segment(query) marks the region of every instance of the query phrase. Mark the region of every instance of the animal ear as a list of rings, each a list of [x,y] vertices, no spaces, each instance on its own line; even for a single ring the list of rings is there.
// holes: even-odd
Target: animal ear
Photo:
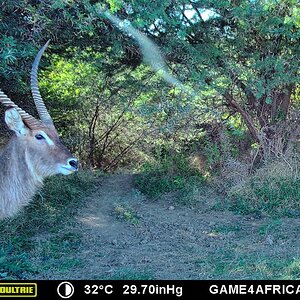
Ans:
[[[15,108],[12,108],[5,111],[5,121],[8,127],[12,130],[19,136],[24,136],[28,133],[29,129],[27,128],[18,112]]]

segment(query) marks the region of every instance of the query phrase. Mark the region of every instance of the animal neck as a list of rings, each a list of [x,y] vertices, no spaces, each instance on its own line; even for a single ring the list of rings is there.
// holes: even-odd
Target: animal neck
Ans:
[[[35,174],[33,166],[29,161],[27,149],[21,146],[16,136],[14,136],[0,154],[0,218],[14,215],[20,208],[28,203],[34,195],[38,187],[42,186],[42,178]]]

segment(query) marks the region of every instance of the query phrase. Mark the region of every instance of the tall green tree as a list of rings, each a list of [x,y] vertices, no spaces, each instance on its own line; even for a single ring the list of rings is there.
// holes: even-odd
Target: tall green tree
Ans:
[[[69,47],[76,47],[80,50],[89,47],[100,53],[104,53],[112,59],[107,71],[125,68],[133,69],[143,62],[140,46],[130,36],[123,33],[99,12],[99,8],[106,8],[124,20],[130,21],[133,26],[151,38],[160,48],[174,76],[198,94],[204,105],[216,113],[225,111],[230,114],[240,114],[254,141],[260,145],[263,154],[274,153],[276,145],[281,145],[278,152],[284,152],[288,141],[295,138],[296,126],[290,135],[290,113],[294,103],[299,97],[292,96],[299,81],[300,31],[300,6],[298,0],[166,0],[156,1],[134,0],[85,0],[81,1],[73,0],[14,0],[0,2],[0,77],[1,89],[31,113],[28,101],[29,89],[29,75],[30,65],[37,50],[47,39],[53,39],[48,54],[71,55],[65,50]],[[196,97],[190,96],[190,103],[194,101]],[[48,62],[46,56],[42,63]]]
[[[87,47],[94,47],[97,51],[104,52],[111,44],[112,40],[101,20],[96,16],[91,15],[87,8],[90,5],[88,0],[81,1],[65,0],[47,0],[43,1],[33,0],[14,0],[10,1],[0,1],[0,77],[1,89],[7,93],[17,101],[22,101],[24,97],[30,95],[29,86],[29,74],[32,62],[38,50],[47,40],[51,39],[51,43],[45,54],[41,63],[41,67],[45,66],[48,62],[47,55],[53,53],[63,55],[68,55],[67,48],[76,46],[80,49],[84,49]]]
[[[239,114],[244,121],[254,141],[260,144],[265,155],[280,151],[283,152],[286,147],[287,140],[292,139],[290,133],[286,139],[286,134],[282,128],[290,128],[287,123],[292,105],[293,93],[299,81],[300,51],[300,3],[295,0],[224,0],[219,1],[203,0],[168,0],[156,1],[155,5],[150,1],[137,0],[125,1],[116,1],[110,0],[110,4],[112,9],[131,22],[160,45],[168,61],[173,64],[174,70],[181,80],[195,87],[200,93],[210,89],[215,92],[214,97],[221,103],[228,108],[229,112]],[[282,145],[280,149],[274,149],[279,142],[279,138]],[[208,105],[214,105],[206,98]]]

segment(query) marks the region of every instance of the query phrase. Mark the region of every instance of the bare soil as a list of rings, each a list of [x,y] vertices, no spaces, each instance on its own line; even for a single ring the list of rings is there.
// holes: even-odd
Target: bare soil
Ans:
[[[213,193],[209,194],[205,191],[199,191],[199,202],[192,207],[178,204],[172,197],[155,201],[151,201],[139,193],[133,186],[133,175],[123,175],[102,176],[99,181],[97,190],[86,199],[84,207],[78,211],[76,218],[76,226],[71,226],[67,229],[81,237],[80,251],[65,254],[70,258],[78,260],[80,264],[63,270],[51,268],[38,276],[45,279],[183,279],[249,279],[300,278],[300,244],[299,240],[300,226],[300,220],[291,218],[278,220],[238,215],[230,211],[216,209],[219,200]],[[60,257],[61,262],[66,258]]]

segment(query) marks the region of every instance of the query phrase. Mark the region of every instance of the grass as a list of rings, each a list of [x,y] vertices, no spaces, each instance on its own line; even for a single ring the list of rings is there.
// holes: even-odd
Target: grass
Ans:
[[[195,265],[199,271],[199,279],[247,280],[278,280],[285,279],[296,280],[300,278],[300,267],[299,244],[298,238],[299,230],[297,226],[297,221],[289,218],[280,218],[276,219],[272,218],[251,219],[239,217],[239,221],[234,223],[214,224],[206,233],[209,240],[209,248],[205,251],[199,251],[199,256],[195,260]]]
[[[297,219],[292,221],[287,229],[283,216],[290,216],[291,212],[300,209],[298,196],[299,190],[296,164],[291,165],[296,169],[283,172],[284,166],[279,163],[265,166],[241,186],[233,188],[229,194],[230,209],[243,213],[265,214],[267,218],[244,220],[239,223],[222,222],[211,225],[205,240],[210,246],[189,257],[189,262],[193,262],[198,271],[199,277],[193,279],[300,279],[300,263],[298,241],[299,229],[295,226]],[[90,173],[81,172],[75,175],[65,177],[55,176],[46,181],[44,188],[37,194],[33,202],[14,218],[0,222],[0,279],[26,279],[48,274],[53,270],[55,274],[64,274],[68,271],[79,270],[84,263],[76,256],[81,249],[81,235],[72,230],[77,209],[83,205],[83,200],[93,189],[95,176]],[[192,196],[193,190],[202,186],[205,182],[201,174],[190,166],[185,158],[180,156],[176,158],[164,158],[160,163],[156,162],[145,164],[142,174],[136,176],[135,183],[137,188],[131,196],[140,199],[144,194],[155,199],[169,193],[174,193],[183,201]],[[155,275],[148,271],[141,271],[129,266],[117,266],[108,279],[155,279]],[[143,220],[135,210],[122,199],[113,205],[117,217],[133,225],[140,224]]]
[[[259,229],[259,234],[264,235],[266,235],[273,231],[279,230],[280,227],[282,223],[283,222],[279,219],[275,219],[273,220],[269,220],[271,221],[266,224],[262,225]]]
[[[74,252],[75,248],[79,247],[80,238],[69,235],[66,227],[71,225],[74,222],[73,217],[76,213],[76,209],[82,205],[82,201],[87,194],[92,190],[94,179],[94,175],[89,172],[80,172],[76,174],[65,177],[63,176],[55,176],[46,180],[44,187],[35,197],[31,203],[14,218],[0,221],[0,279],[25,279],[29,274],[33,275],[38,273],[63,255],[67,257],[69,253]],[[37,255],[42,261],[39,267],[32,263],[32,262]],[[37,235],[43,242],[35,238]],[[68,266],[57,266],[63,268]]]
[[[288,279],[295,280],[300,278],[300,261],[298,249],[298,239],[292,250],[286,242],[289,238],[286,234],[291,233],[296,236],[296,232],[294,228],[289,228],[278,220],[267,219],[258,227],[256,232],[252,231],[249,235],[249,226],[241,227],[237,226],[233,227],[229,225],[217,227],[213,230],[219,234],[211,235],[209,239],[219,241],[220,245],[207,251],[203,251],[195,261],[195,265],[199,270],[199,279],[221,279],[225,280],[238,279],[245,280],[249,279],[254,280],[273,280]],[[226,235],[230,232],[235,232],[234,239],[230,239],[226,242]],[[265,241],[268,235],[274,236],[274,243],[270,244]]]
[[[226,233],[224,234],[231,232],[239,232],[241,229],[239,225],[231,224],[229,225],[219,225],[215,226],[214,231],[214,232],[219,233]]]
[[[299,164],[298,160],[292,159],[291,161],[281,160],[276,160],[266,164],[258,170],[243,183],[232,187],[228,192],[228,197],[231,208],[236,211],[243,214],[256,214],[262,216],[268,216],[277,218],[282,216],[295,217],[300,217],[300,187]]]
[[[235,279],[246,280],[298,280],[300,277],[300,259],[285,257],[284,258],[274,255],[264,255],[261,253],[249,253],[245,255],[240,255],[225,253],[223,249],[220,253],[216,253],[215,255],[211,255],[210,258],[200,259],[195,262],[196,265],[199,269],[200,278],[205,279],[210,279],[237,280]],[[236,253],[233,250],[232,253]]]
[[[107,279],[114,280],[150,280],[154,279],[153,274],[152,276],[151,272],[146,271],[142,272],[136,270],[132,268],[121,268],[117,270],[116,270],[112,276]]]
[[[198,169],[192,167],[189,161],[184,155],[178,153],[172,156],[166,156],[158,160],[145,163],[142,168],[141,172],[135,176],[134,183],[137,189],[145,195],[152,199],[157,199],[169,193],[176,193],[176,199],[180,202],[186,203],[190,202],[198,188],[200,186],[204,184],[205,180],[203,176]]]
[[[140,221],[140,219],[137,215],[127,204],[118,203],[114,205],[114,212],[115,212],[117,216],[133,225],[138,225]]]

